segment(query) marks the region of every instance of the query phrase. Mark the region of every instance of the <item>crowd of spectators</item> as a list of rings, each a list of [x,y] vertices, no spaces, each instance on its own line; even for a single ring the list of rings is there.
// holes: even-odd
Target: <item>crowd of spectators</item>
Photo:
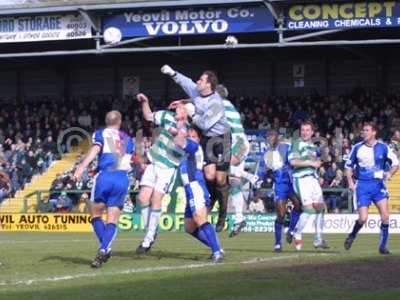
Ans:
[[[400,101],[400,95],[396,94],[390,95],[385,95],[375,92],[358,91],[351,95],[336,96],[328,97],[310,96],[301,98],[279,97],[269,97],[264,99],[247,97],[233,97],[231,100],[240,110],[245,129],[277,129],[284,140],[296,137],[296,130],[302,120],[311,120],[315,125],[315,131],[314,142],[318,147],[322,157],[323,164],[319,170],[321,187],[329,190],[323,193],[330,212],[337,212],[348,207],[348,190],[334,191],[328,189],[341,188],[347,188],[347,183],[344,174],[344,164],[348,157],[352,146],[361,140],[360,134],[363,122],[372,121],[378,125],[379,133],[379,138],[390,145],[397,155],[400,155]],[[262,196],[264,211],[269,211],[274,209],[271,192]],[[264,187],[271,188],[272,184],[271,174],[267,174],[264,183]],[[256,196],[257,206],[251,201],[249,206],[250,210],[261,206]]]
[[[144,120],[134,98],[119,99],[112,96],[91,97],[75,97],[69,100],[45,98],[34,99],[5,107],[0,110],[0,173],[10,180],[0,180],[0,200],[10,196],[30,182],[33,176],[43,173],[60,155],[68,150],[66,144],[57,145],[56,141],[65,129],[76,127],[82,128],[91,133],[94,129],[102,126],[105,113],[113,108],[122,112],[123,118],[122,129],[132,136],[137,137],[140,131],[143,136],[143,145],[132,161],[133,170],[130,174],[132,181],[136,187],[145,166],[143,159],[145,153],[151,145],[152,125]],[[277,129],[285,139],[294,136],[301,120],[308,119],[312,120],[316,126],[315,143],[319,146],[324,163],[319,171],[321,185],[325,188],[346,188],[343,166],[353,144],[359,141],[362,124],[365,120],[371,120],[378,124],[380,138],[389,143],[396,153],[400,152],[400,127],[400,95],[383,95],[376,92],[358,92],[351,95],[324,97],[316,96],[300,97],[258,97],[232,96],[231,100],[241,113],[243,124],[246,129]],[[43,199],[39,210],[62,211],[74,211],[79,205],[82,210],[90,195],[85,193],[65,193],[64,190],[90,190],[95,172],[94,164],[84,176],[81,182],[76,183],[71,180],[73,169],[58,176],[54,181],[48,199]],[[331,211],[339,211],[347,197],[346,193],[328,193],[324,196]],[[166,108],[167,101],[152,101],[153,110]],[[266,178],[264,187],[270,187],[272,183],[271,178]],[[264,210],[270,207],[264,200]]]
[[[15,192],[25,187],[25,185],[31,181],[33,176],[43,173],[52,163],[54,160],[59,159],[60,155],[55,140],[63,126],[59,112],[55,104],[46,105],[42,102],[33,105],[27,104],[23,105],[11,104],[3,107],[0,111],[0,172],[9,179],[2,181],[6,184],[0,184],[0,202],[7,197],[13,196]]]

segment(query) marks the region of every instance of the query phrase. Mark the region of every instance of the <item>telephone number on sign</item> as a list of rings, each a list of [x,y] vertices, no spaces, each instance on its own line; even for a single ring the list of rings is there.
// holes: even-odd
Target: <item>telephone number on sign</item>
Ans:
[[[85,23],[70,23],[72,24],[67,24],[67,29],[83,29],[87,28],[87,24]]]
[[[87,35],[88,34],[84,31],[75,31],[67,33],[67,35],[65,36],[73,38],[74,37],[82,37]]]

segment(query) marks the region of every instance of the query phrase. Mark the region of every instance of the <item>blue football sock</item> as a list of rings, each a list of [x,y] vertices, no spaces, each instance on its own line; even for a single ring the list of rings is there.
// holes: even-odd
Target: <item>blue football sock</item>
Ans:
[[[379,245],[379,249],[383,250],[384,249],[386,248],[389,236],[389,225],[387,224],[383,224],[382,222],[381,226],[380,241]]]
[[[109,222],[106,226],[106,227],[101,245],[100,250],[103,250],[107,252],[111,245],[117,233],[117,228],[116,224],[110,223]]]
[[[355,223],[352,231],[349,235],[349,236],[351,239],[355,239],[357,235],[358,231],[359,232],[363,225],[359,224],[359,223],[357,220]]]
[[[210,247],[210,245],[208,241],[207,237],[204,232],[204,231],[199,229],[197,227],[195,231],[190,234],[197,239],[202,243],[208,247]]]
[[[288,229],[289,232],[294,232],[294,230],[300,217],[301,213],[295,210],[292,210],[291,214],[290,223]]]
[[[94,217],[96,218],[92,218],[91,222],[93,229],[100,244],[102,243],[102,241],[105,229],[105,225],[101,217]]]
[[[204,232],[205,236],[206,236],[209,243],[211,249],[213,253],[221,251],[220,250],[220,245],[219,245],[215,230],[213,226],[209,223],[207,222],[200,226],[199,230]]]
[[[282,224],[281,224],[276,221],[275,222],[275,233],[274,231],[275,239],[275,245],[281,245],[282,235]]]

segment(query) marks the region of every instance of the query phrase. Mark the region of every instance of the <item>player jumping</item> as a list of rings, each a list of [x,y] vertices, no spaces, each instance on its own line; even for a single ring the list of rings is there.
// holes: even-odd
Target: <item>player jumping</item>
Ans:
[[[214,72],[208,71],[203,72],[196,84],[189,78],[175,71],[170,66],[166,65],[161,68],[161,72],[171,77],[176,83],[180,85],[193,102],[196,110],[193,118],[193,122],[202,132],[202,139],[201,144],[205,158],[205,164],[204,171],[207,183],[207,187],[211,195],[212,207],[217,199],[219,203],[219,215],[216,227],[217,232],[224,230],[227,211],[227,205],[229,193],[229,185],[227,179],[227,173],[229,169],[230,161],[230,133],[229,126],[225,117],[223,101],[220,95],[216,91],[218,80]],[[180,101],[171,102],[170,108],[174,108]]]
[[[321,162],[317,148],[312,141],[312,137],[314,133],[314,126],[312,122],[308,121],[303,121],[300,127],[300,138],[294,141],[289,155],[289,159],[290,163],[293,168],[293,186],[296,193],[300,198],[303,205],[303,211],[301,214],[293,233],[295,248],[301,251],[303,244],[302,233],[309,219],[312,215],[316,215],[315,224],[314,248],[328,249],[329,247],[326,241],[322,239],[322,234],[324,223],[324,215],[326,208],[323,198],[322,190],[318,180],[318,176],[317,169],[321,166]]]
[[[83,161],[77,168],[74,175],[74,180],[80,180],[84,171],[93,160],[98,156],[98,173],[95,178],[91,194],[91,222],[100,246],[97,254],[91,265],[94,268],[98,268],[111,257],[111,245],[116,236],[119,217],[124,205],[124,201],[129,189],[128,171],[130,170],[130,163],[134,148],[133,142],[132,138],[120,130],[122,120],[121,115],[118,111],[109,111],[106,116],[105,121],[107,128],[96,131],[93,136],[93,144],[86,157]],[[107,222],[103,223],[102,216],[105,209],[107,209]]]
[[[243,188],[244,184],[247,180],[254,184],[258,179],[258,177],[245,171],[245,159],[249,152],[250,148],[241,120],[240,114],[232,103],[228,99],[228,91],[224,85],[218,85],[216,90],[223,99],[225,114],[230,129],[232,142],[231,145],[231,156],[229,174],[229,195],[235,211],[235,223],[229,236],[233,237],[239,234],[246,225],[243,214],[243,208],[245,201],[243,193]]]
[[[355,223],[352,231],[348,236],[344,243],[344,249],[349,250],[359,231],[368,219],[368,208],[373,202],[378,209],[381,219],[381,229],[379,247],[378,252],[385,255],[390,253],[387,247],[389,235],[389,217],[388,200],[389,196],[385,184],[384,180],[390,180],[397,171],[399,167],[399,162],[397,157],[389,147],[384,143],[376,140],[377,129],[374,123],[367,122],[363,126],[362,135],[363,141],[353,146],[348,160],[345,165],[348,184],[349,188],[354,192],[354,203],[359,215],[358,219]],[[390,170],[385,173],[386,163],[392,164]],[[353,177],[353,169],[354,173],[355,183]]]

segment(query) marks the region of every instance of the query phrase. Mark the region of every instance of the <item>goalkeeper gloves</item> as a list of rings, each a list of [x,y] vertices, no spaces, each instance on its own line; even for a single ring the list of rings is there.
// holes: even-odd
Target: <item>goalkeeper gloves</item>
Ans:
[[[161,72],[164,74],[172,77],[176,75],[176,73],[169,65],[165,65],[161,68]]]

